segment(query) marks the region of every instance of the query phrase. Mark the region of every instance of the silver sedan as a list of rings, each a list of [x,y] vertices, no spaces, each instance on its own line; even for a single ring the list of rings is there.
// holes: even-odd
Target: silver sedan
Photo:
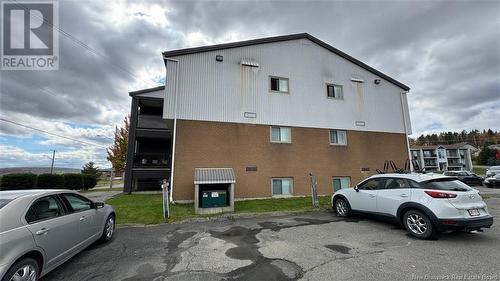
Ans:
[[[4,281],[21,280],[37,280],[87,247],[98,240],[105,242],[111,240],[114,232],[116,214],[112,207],[101,202],[94,202],[76,192],[68,190],[17,190],[15,191],[0,191],[0,280]]]

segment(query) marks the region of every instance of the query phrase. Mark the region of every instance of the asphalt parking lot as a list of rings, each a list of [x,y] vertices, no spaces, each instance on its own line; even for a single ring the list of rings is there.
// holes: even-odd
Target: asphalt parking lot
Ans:
[[[329,212],[311,213],[304,215],[241,219],[236,220],[222,219],[217,221],[125,228],[118,229],[112,242],[106,245],[95,245],[81,253],[42,279],[45,280],[260,280],[500,280],[500,229],[499,225],[500,211],[500,196],[495,195],[486,200],[490,210],[497,220],[491,229],[487,229],[482,233],[447,233],[439,235],[437,240],[429,241],[416,240],[406,234],[405,230],[386,222],[360,217],[342,219]]]

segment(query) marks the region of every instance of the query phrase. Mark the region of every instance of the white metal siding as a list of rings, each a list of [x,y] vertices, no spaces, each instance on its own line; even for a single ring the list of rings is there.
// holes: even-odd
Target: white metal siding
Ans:
[[[400,95],[404,90],[306,39],[294,40],[185,55],[171,58],[179,61],[179,71],[177,111],[177,118],[182,119],[227,122],[267,124],[289,126],[324,128],[404,133],[403,113]],[[175,65],[168,62],[165,95],[164,118],[174,118],[175,90]],[[269,76],[289,77],[289,94],[269,93]],[[343,84],[344,100],[328,99],[326,93],[326,83]],[[242,60],[254,61],[260,64],[258,68],[239,65]],[[244,112],[256,112],[256,118],[244,118]],[[223,55],[224,62],[215,61],[215,55]],[[355,121],[364,121],[366,126],[356,126]],[[351,78],[362,79],[364,83],[352,82]],[[382,79],[379,85],[374,84],[374,79]]]

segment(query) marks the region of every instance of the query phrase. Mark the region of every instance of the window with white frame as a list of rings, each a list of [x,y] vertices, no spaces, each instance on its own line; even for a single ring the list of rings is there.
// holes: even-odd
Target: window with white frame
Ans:
[[[292,195],[293,193],[293,178],[273,178],[272,181],[272,196],[288,195]]]
[[[291,128],[289,127],[277,127],[273,126],[272,128],[271,126],[271,142],[276,143],[291,143]]]
[[[328,98],[337,99],[343,99],[343,86],[341,85],[331,84],[327,84],[327,96]]]
[[[329,141],[331,145],[347,145],[347,136],[346,131],[342,130],[330,130],[329,133]]]
[[[270,80],[270,91],[272,92],[289,93],[289,80],[288,78],[276,77],[272,77],[271,75]]]
[[[350,186],[350,177],[333,177],[333,184],[332,182],[333,187],[333,191],[335,192],[343,188],[349,188]]]

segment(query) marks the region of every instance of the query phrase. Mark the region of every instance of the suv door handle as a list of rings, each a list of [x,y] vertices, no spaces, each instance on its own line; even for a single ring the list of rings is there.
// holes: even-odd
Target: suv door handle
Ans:
[[[50,230],[46,228],[42,228],[42,229],[36,232],[35,234],[37,235],[41,235],[45,234]]]
[[[399,196],[404,198],[409,196],[406,194],[399,194],[401,195]]]
[[[373,194],[369,194],[370,197],[373,198],[376,196]]]
[[[81,216],[79,220],[82,221],[86,220],[86,218],[87,217],[83,216],[82,217]]]

